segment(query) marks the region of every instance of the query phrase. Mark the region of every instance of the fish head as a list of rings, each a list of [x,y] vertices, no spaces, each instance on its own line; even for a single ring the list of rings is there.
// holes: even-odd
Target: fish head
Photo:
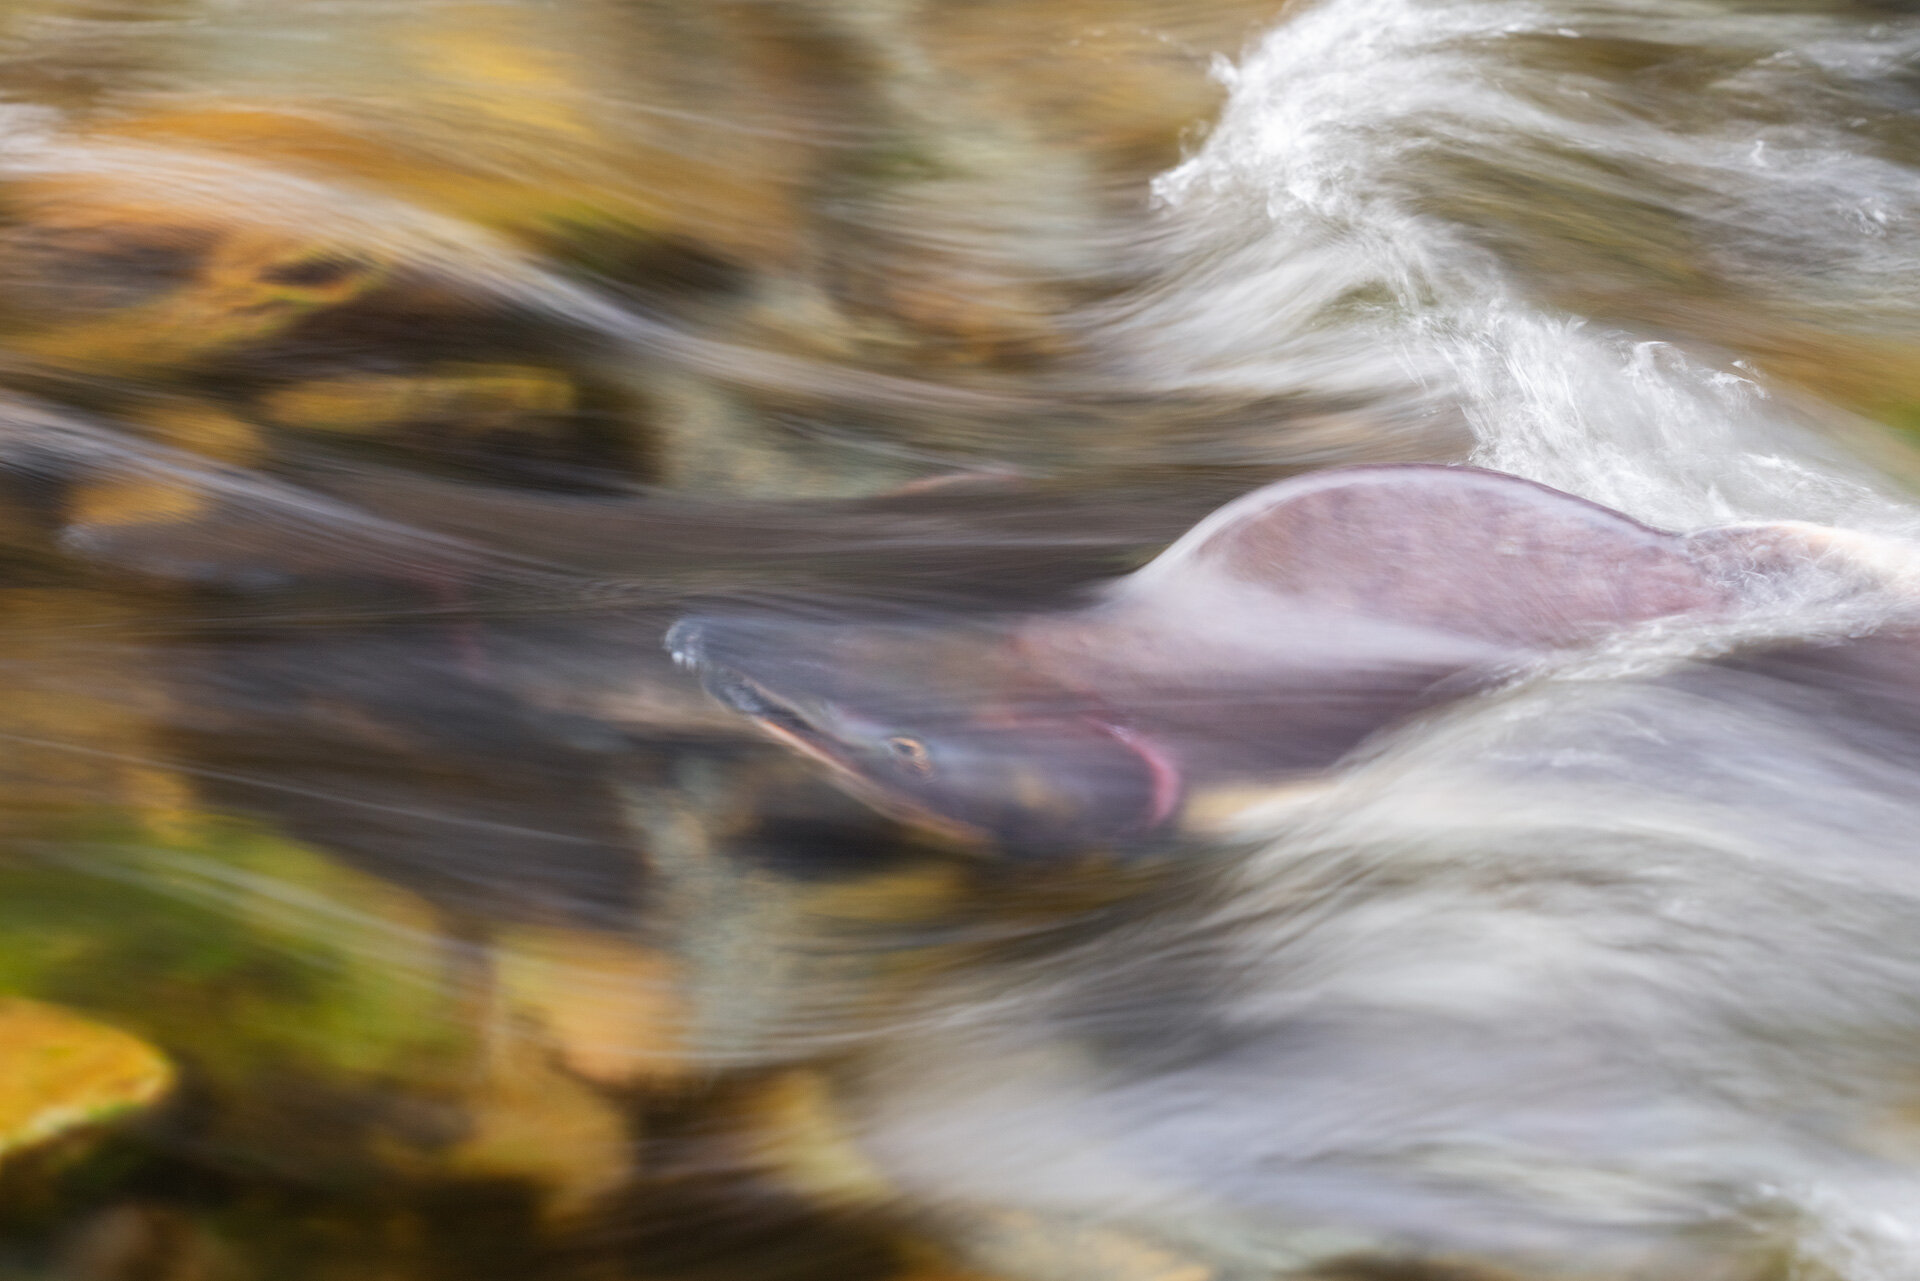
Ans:
[[[667,646],[681,665],[695,671],[709,693],[791,748],[826,764],[849,790],[885,812],[1014,854],[1045,855],[1142,843],[1163,829],[1178,808],[1182,789],[1179,771],[1163,752],[1086,696],[1046,679],[1022,660],[1014,630],[989,626],[873,625],[709,616],[681,621],[668,635]]]

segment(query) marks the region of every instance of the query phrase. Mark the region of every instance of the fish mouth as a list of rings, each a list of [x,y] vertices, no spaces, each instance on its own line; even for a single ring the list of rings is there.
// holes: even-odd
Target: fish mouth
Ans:
[[[696,620],[687,619],[675,624],[666,634],[665,645],[675,663],[696,673],[705,689],[714,698],[755,722],[760,728],[787,745],[811,757],[845,768],[848,762],[831,748],[831,737],[820,730],[802,710],[741,671],[713,658],[706,628]]]
[[[762,730],[784,744],[810,757],[843,770],[851,769],[851,765],[845,755],[834,748],[832,738],[817,727],[801,710],[742,673],[723,667],[709,667],[702,674],[703,684],[711,695],[753,721]]]
[[[807,737],[816,737],[818,732],[799,710],[740,673],[724,668],[710,670],[704,683],[712,694],[738,711],[757,721],[791,734]]]

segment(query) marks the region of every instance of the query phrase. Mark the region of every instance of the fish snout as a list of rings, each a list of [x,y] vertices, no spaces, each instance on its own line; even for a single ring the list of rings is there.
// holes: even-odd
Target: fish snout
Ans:
[[[696,618],[684,618],[674,623],[665,633],[663,645],[676,665],[692,671],[699,671],[704,663],[705,648],[704,644],[705,622]]]

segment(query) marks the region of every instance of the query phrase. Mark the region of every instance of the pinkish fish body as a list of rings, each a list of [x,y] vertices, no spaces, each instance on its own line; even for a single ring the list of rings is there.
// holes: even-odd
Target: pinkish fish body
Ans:
[[[1326,770],[1369,740],[1434,706],[1473,694],[1542,659],[1660,619],[1721,616],[1739,600],[1727,567],[1753,539],[1746,534],[1695,538],[1650,528],[1622,514],[1521,478],[1465,467],[1406,465],[1329,470],[1272,484],[1220,509],[1089,607],[1002,623],[910,626],[714,618],[683,621],[668,642],[715,694],[795,747],[828,763],[875,804],[1017,849],[1045,850],[1146,840],[1168,829],[1195,790],[1247,780],[1282,780]]]

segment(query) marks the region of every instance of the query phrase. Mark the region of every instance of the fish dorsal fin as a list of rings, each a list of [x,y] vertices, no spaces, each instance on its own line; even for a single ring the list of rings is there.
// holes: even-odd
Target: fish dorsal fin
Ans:
[[[1547,647],[1585,643],[1610,630],[1676,614],[1728,605],[1727,592],[1688,554],[1685,537],[1651,528],[1611,509],[1515,476],[1463,466],[1385,465],[1330,470],[1277,482],[1231,503],[1203,521],[1129,581],[1123,595],[1138,604],[1196,574],[1227,590],[1258,590],[1311,609],[1376,618],[1509,645]]]

